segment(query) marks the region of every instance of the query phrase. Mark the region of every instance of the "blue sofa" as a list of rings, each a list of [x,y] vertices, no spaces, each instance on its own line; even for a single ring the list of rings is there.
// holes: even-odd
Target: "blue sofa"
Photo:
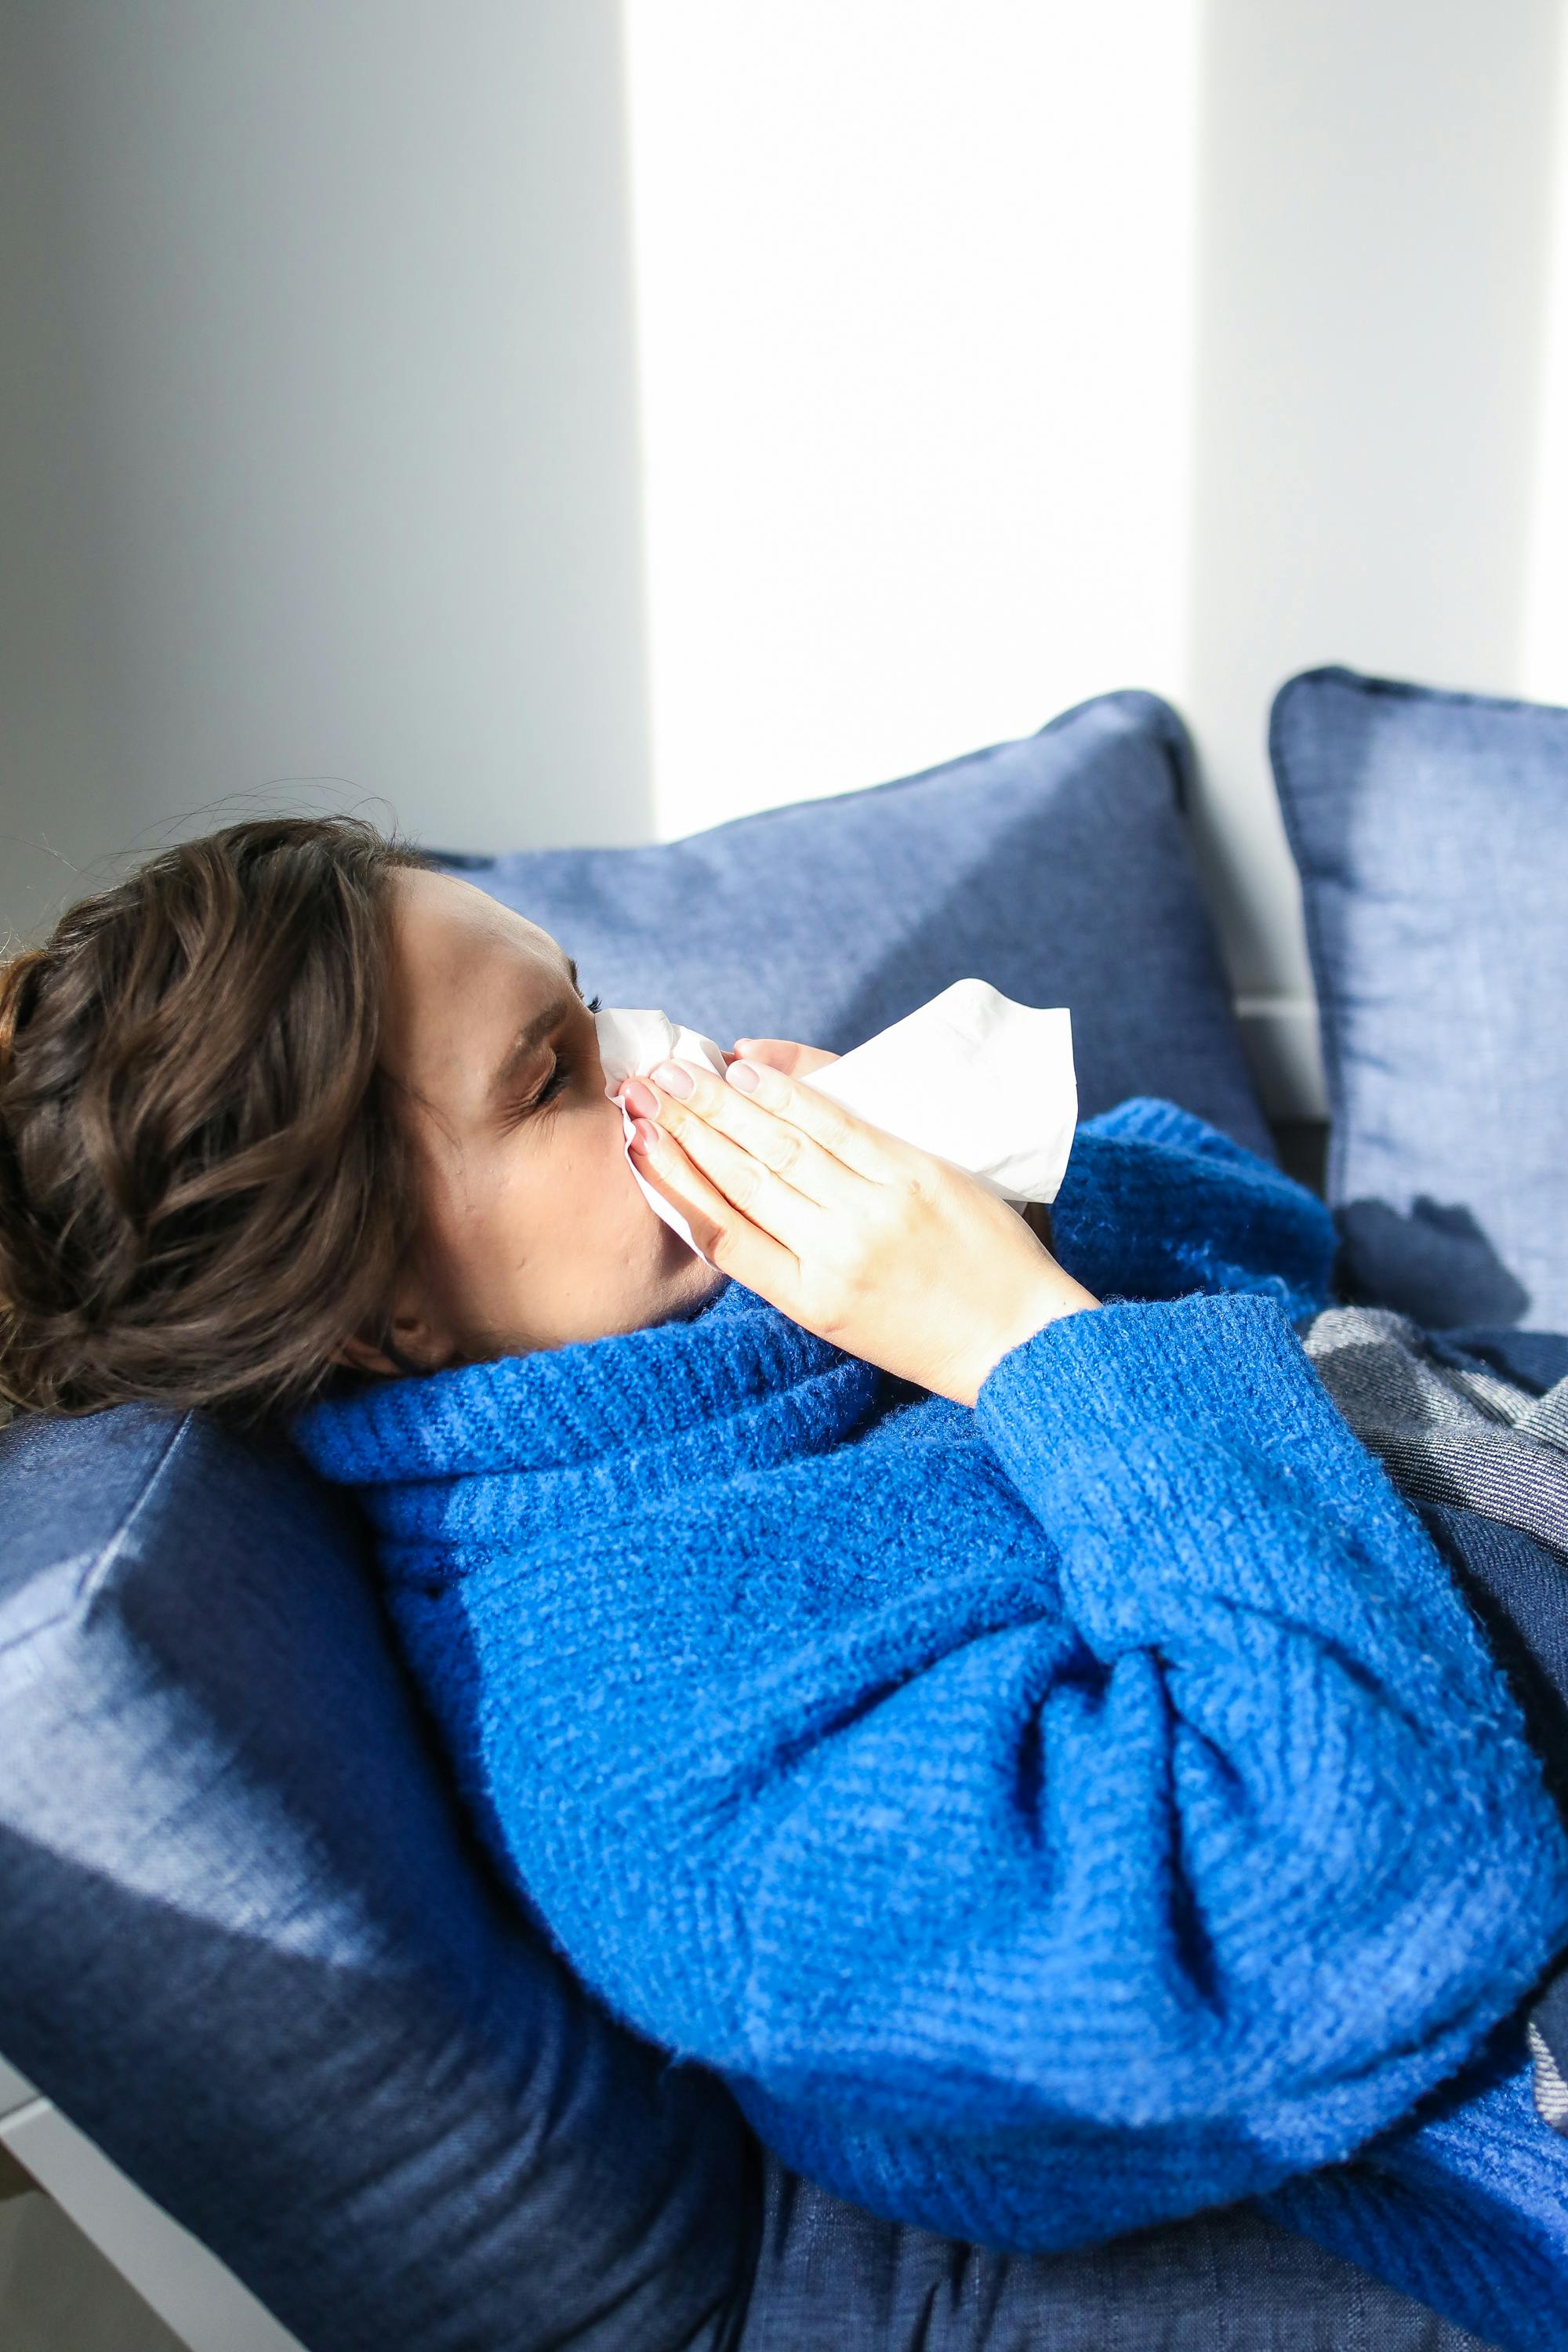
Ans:
[[[359,1525],[279,1441],[242,1440],[203,1419],[130,1407],[77,1423],[17,1422],[0,1447],[0,2050],[318,2352],[1457,2352],[1474,2339],[1302,2240],[1240,2210],[1070,2256],[1007,2258],[872,2220],[785,2173],[755,2144],[721,2084],[640,2042],[601,2011],[554,1957],[541,1926],[500,1891],[457,1804],[390,1643]],[[658,851],[565,853],[461,864],[560,935],[605,1001],[662,1003],[723,1035],[759,1028],[845,1045],[972,970],[1029,1001],[1073,1004],[1085,1111],[1132,1091],[1168,1094],[1264,1150],[1269,1135],[1246,1070],[1184,834],[1188,755],[1178,722],[1148,696],[1108,696],[1027,739],[874,792],[778,813]]]

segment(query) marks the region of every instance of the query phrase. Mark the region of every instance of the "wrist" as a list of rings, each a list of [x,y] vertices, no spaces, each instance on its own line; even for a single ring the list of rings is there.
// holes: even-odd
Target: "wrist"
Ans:
[[[1026,1288],[1001,1324],[987,1335],[956,1399],[973,1407],[983,1384],[1002,1360],[1053,1321],[1100,1305],[1100,1298],[1068,1274],[1055,1260],[1049,1260],[1036,1280]]]

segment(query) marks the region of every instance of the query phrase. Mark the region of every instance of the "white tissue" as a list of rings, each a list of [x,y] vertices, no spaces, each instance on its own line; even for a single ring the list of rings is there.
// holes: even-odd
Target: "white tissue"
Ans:
[[[1064,1176],[1076,1129],[1078,1106],[1069,1010],[1021,1006],[977,978],[957,981],[929,1003],[815,1074],[807,1083],[875,1125],[963,1168],[1000,1196],[1016,1202],[1053,1201]]]
[[[1078,1121],[1069,1011],[1019,1005],[977,978],[956,982],[931,1001],[803,1081],[873,1124],[963,1169],[1004,1199],[1016,1202],[1054,1201],[1066,1169]],[[657,1012],[614,1008],[595,1016],[607,1095],[616,1100],[627,1076],[647,1075],[659,1061],[672,1057],[725,1069],[721,1051],[713,1041]],[[637,1172],[633,1173],[654,1211],[695,1250],[686,1220]],[[623,1103],[623,1127],[628,1143],[635,1132]]]
[[[595,1016],[599,1051],[607,1096],[618,1101],[627,1077],[648,1076],[655,1066],[669,1057],[705,1065],[721,1076],[725,1068],[721,1049],[710,1039],[690,1028],[675,1024],[661,1011],[604,1007]],[[636,1134],[632,1118],[621,1101],[623,1130],[631,1171],[651,1208],[700,1256],[687,1220],[645,1180],[630,1159],[629,1147]]]

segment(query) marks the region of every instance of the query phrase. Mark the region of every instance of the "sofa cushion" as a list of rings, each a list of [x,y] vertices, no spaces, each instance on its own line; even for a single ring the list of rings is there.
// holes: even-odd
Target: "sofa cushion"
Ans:
[[[1480,1322],[1568,1329],[1568,1025],[1561,1016],[1568,974],[1568,710],[1405,685],[1328,667],[1290,679],[1274,702],[1270,741],[1280,804],[1300,877],[1321,1023],[1331,1119],[1325,1189],[1342,1233],[1342,1276],[1349,1296],[1401,1310],[1433,1328]]]
[[[727,2092],[614,2028],[491,1883],[431,1751],[387,1639],[356,1524],[291,1454],[229,1438],[204,1422],[126,1407],[80,1421],[18,1423],[0,1438],[0,2037],[6,2054],[137,2181],[226,2261],[312,2352],[517,2352],[569,2342],[576,2352],[686,2352],[746,2285],[759,2186],[756,2157]]]
[[[1136,1093],[1168,1097],[1272,1160],[1272,1142],[1249,1077],[1184,824],[1191,758],[1180,720],[1155,697],[1132,691],[1103,696],[1068,711],[1037,732],[892,782],[750,815],[672,844],[627,848],[529,851],[484,859],[436,856],[552,932],[577,959],[584,989],[610,1004],[657,1005],[729,1045],[737,1034],[777,1034],[843,1051],[873,1034],[961,977],[974,973],[1022,1003],[1070,1005],[1083,1116]]]

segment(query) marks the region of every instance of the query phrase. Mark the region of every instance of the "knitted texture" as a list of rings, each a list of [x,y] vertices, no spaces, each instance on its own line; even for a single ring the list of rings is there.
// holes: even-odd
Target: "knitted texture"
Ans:
[[[297,1434],[318,1469],[357,1488],[373,1519],[395,1621],[475,1813],[505,1870],[583,1978],[632,2026],[722,2072],[784,2159],[871,2210],[994,2246],[1062,2248],[1264,2191],[1358,2151],[1476,2059],[1568,1937],[1568,1846],[1516,1709],[1430,1538],[1329,1400],[1291,1325],[1329,1302],[1334,1227],[1315,1197],[1174,1106],[1138,1098],[1081,1128],[1052,1220],[1058,1257],[1109,1303],[1051,1323],[995,1366],[973,1412],[905,1386],[808,1334],[734,1283],[689,1321],[367,1390],[313,1407]],[[1408,2285],[1399,2199],[1358,2191],[1356,2258]],[[1380,2141],[1383,2184],[1413,2161],[1466,2188],[1421,2121]],[[1489,2080],[1439,2125],[1465,2147],[1506,2147]],[[1544,2145],[1568,2212],[1568,2145],[1536,2123]],[[1568,2282],[1568,2223],[1540,2253]]]

